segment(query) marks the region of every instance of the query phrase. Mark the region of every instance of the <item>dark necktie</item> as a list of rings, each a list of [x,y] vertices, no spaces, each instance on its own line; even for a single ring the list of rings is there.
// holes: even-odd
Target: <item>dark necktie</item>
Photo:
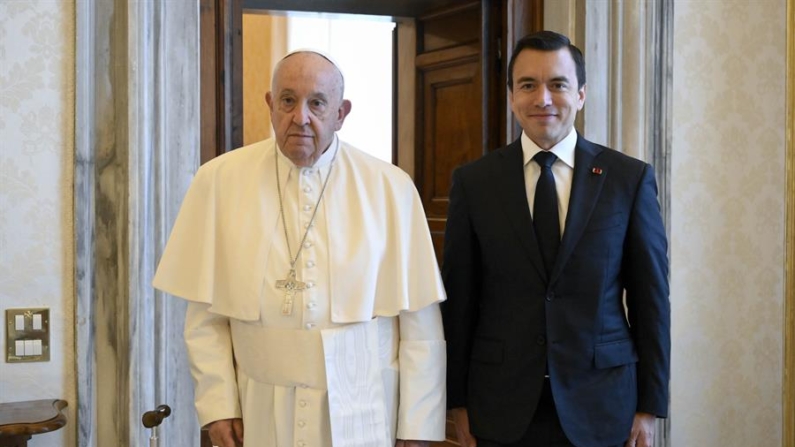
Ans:
[[[550,275],[556,258],[560,241],[560,228],[557,196],[554,177],[551,167],[557,158],[553,153],[541,150],[532,158],[538,163],[541,169],[541,173],[536,186],[534,202],[533,221],[536,235],[541,251],[548,276]]]

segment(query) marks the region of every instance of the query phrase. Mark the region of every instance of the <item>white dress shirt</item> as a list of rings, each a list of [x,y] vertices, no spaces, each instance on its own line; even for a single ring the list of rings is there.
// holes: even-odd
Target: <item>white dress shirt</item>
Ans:
[[[557,157],[552,167],[558,200],[558,207],[560,223],[560,234],[563,235],[571,191],[575,157],[575,148],[577,140],[577,134],[573,127],[566,137],[550,149]],[[532,216],[534,205],[534,200],[536,185],[540,176],[541,168],[532,158],[542,150],[523,132],[521,138],[521,142],[523,154],[525,186],[528,204]]]

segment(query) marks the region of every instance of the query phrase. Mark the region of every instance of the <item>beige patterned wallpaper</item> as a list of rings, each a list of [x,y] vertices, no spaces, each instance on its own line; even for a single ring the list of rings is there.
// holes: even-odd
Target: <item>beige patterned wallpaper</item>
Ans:
[[[782,446],[782,396],[784,283],[785,141],[785,0],[693,0],[675,2],[672,176],[672,300],[673,318],[672,399],[672,446],[752,446],[775,447]]]
[[[70,402],[68,418],[74,422],[75,403],[73,313],[73,218],[72,201],[74,137],[74,0],[0,0],[0,312],[5,316],[5,309],[17,307],[49,307],[51,314],[51,361],[46,363],[7,364],[4,355],[0,361],[0,402],[36,399],[62,398]],[[74,423],[54,433],[35,436],[29,446],[38,447],[74,444]],[[2,346],[5,347],[5,325],[2,326]]]
[[[672,201],[672,303],[673,311],[672,446],[780,446],[783,331],[784,137],[784,90],[785,0],[679,0],[675,7],[674,114]],[[8,364],[0,359],[0,401],[61,397],[74,402],[73,342],[73,276],[72,185],[74,97],[74,0],[0,0],[0,312],[10,307],[47,306],[52,311],[53,351],[50,363]],[[53,434],[35,436],[30,447],[74,446],[74,424]],[[74,421],[73,404],[68,415]]]

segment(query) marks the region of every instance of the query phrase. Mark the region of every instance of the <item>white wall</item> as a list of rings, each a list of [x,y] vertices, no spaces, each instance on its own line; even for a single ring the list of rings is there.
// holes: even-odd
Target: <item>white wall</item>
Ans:
[[[672,226],[671,230],[673,337],[672,374],[672,446],[758,446],[773,447],[782,446],[782,410],[785,202],[785,45],[786,41],[785,0],[693,0],[675,2],[672,176]]]
[[[74,141],[74,0],[2,0],[0,4],[0,310],[4,318],[6,309],[20,307],[49,307],[51,322],[51,361],[44,363],[7,364],[4,354],[0,360],[0,402],[60,398],[69,401],[67,426],[57,432],[35,436],[29,444],[33,447],[73,445],[75,407],[74,341],[73,234],[72,184]],[[5,348],[5,327],[3,323],[1,343]]]

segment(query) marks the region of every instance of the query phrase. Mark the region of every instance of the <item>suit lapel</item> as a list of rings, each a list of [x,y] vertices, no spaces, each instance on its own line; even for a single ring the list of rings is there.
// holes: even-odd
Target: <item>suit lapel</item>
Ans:
[[[543,261],[535,235],[526,193],[524,174],[523,155],[520,140],[516,140],[511,144],[499,150],[501,156],[498,160],[492,175],[499,183],[500,188],[496,196],[502,199],[504,210],[522,246],[528,251],[532,263],[542,277],[546,276]]]
[[[553,270],[552,281],[556,280],[581,237],[588,221],[593,211],[606,177],[609,175],[608,166],[595,165],[595,158],[601,152],[601,148],[585,140],[579,134],[575,150],[575,162],[571,193],[568,208],[565,227],[557,259]]]

